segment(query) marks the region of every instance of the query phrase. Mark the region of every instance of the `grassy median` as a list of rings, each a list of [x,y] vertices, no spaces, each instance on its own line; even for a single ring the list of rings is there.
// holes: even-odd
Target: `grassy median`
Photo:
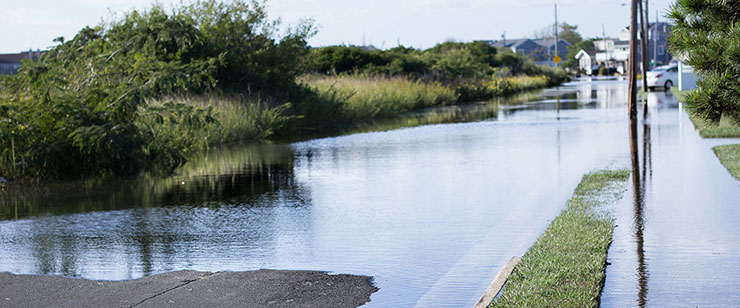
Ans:
[[[598,307],[602,287],[604,283],[607,251],[611,243],[614,226],[613,219],[603,211],[602,206],[616,201],[624,191],[630,174],[627,169],[617,171],[601,171],[585,175],[563,212],[553,220],[544,233],[521,259],[505,286],[500,296],[494,300],[489,307]]]
[[[714,147],[713,150],[722,163],[734,177],[740,180],[740,144],[735,144],[731,145],[727,145]]]

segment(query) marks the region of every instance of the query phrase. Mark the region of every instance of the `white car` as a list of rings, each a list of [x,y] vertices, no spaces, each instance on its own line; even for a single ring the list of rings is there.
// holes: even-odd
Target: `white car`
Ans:
[[[658,67],[646,73],[647,77],[648,90],[652,90],[656,88],[664,88],[667,92],[674,85],[678,83],[678,67],[675,65],[667,65]]]

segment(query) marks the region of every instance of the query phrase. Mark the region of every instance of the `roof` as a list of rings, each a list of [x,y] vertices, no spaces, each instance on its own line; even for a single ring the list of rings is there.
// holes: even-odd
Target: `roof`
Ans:
[[[21,60],[29,58],[28,56],[28,52],[22,52],[24,53],[10,54],[0,54],[0,62],[9,63],[21,63]]]
[[[551,48],[555,43],[555,39],[537,39],[519,38],[521,39],[516,39],[496,40],[489,40],[483,41],[489,45],[495,47],[503,47],[516,48],[528,42],[532,42],[540,46],[547,48]],[[564,46],[570,46],[571,44],[566,41],[562,39],[558,39],[558,44],[562,44]]]
[[[595,58],[597,51],[592,49],[591,50],[587,50],[581,49],[575,56],[575,58],[579,59],[583,56],[581,55],[587,55],[591,58]]]
[[[530,39],[507,39],[505,40],[487,40],[483,42],[485,42],[489,45],[493,47],[511,47],[514,45],[521,45],[521,44]]]
[[[551,47],[556,44],[555,43],[555,39],[534,39],[536,40],[532,40],[539,45],[547,48]],[[568,46],[572,44],[562,39],[558,39],[558,44],[564,44],[564,46]]]

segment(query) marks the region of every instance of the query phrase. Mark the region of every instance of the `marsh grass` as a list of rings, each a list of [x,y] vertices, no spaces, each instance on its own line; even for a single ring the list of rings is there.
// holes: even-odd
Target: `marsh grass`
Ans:
[[[409,111],[428,107],[449,105],[456,102],[457,96],[454,91],[437,82],[412,81],[404,77],[384,77],[364,75],[342,75],[340,76],[305,76],[301,78],[300,82],[307,85],[324,96],[330,96],[341,104],[342,113],[347,122],[364,121],[395,116]]]
[[[193,95],[169,97],[164,99],[148,101],[149,107],[158,106],[168,103],[176,103],[205,112],[216,121],[211,125],[207,125],[201,129],[201,137],[207,139],[208,144],[231,143],[245,141],[263,140],[269,138],[284,126],[291,119],[286,114],[286,110],[291,107],[290,103],[275,104],[267,101],[242,95],[207,94],[203,95]]]
[[[563,212],[553,220],[544,233],[524,255],[507,282],[502,293],[489,307],[598,307],[600,295],[605,275],[606,259],[608,248],[611,242],[614,225],[613,220],[600,208],[605,204],[616,201],[624,191],[626,182],[630,174],[627,169],[617,171],[601,171],[585,175]]]

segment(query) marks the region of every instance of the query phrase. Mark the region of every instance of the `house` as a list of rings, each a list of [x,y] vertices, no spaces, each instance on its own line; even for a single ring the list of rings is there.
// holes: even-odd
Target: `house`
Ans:
[[[576,54],[575,58],[578,59],[579,63],[578,67],[579,71],[585,72],[588,76],[592,74],[592,69],[596,64],[596,50],[584,50],[582,49]]]
[[[664,22],[659,22],[657,23],[651,23],[649,28],[648,35],[649,42],[648,53],[649,61],[653,67],[657,66],[666,65],[673,61],[673,56],[668,51],[668,37],[671,31],[671,25]]]
[[[530,57],[537,63],[546,65],[555,66],[555,64],[552,60],[556,54],[556,39],[525,39],[501,40],[490,40],[482,41],[493,47],[507,48],[516,53]],[[564,57],[567,53],[567,47],[572,45],[565,40],[559,39],[557,46],[557,54]]]
[[[629,44],[630,32],[627,26],[620,31],[619,39],[609,38],[594,41],[595,55],[591,60],[592,67],[605,66],[611,68],[616,68],[617,72],[624,74],[627,70],[629,55]],[[660,22],[658,23],[651,23],[648,33],[648,57],[652,67],[669,64],[673,60],[673,56],[667,51],[668,36],[670,33],[670,26],[666,23]],[[642,60],[642,51],[638,48],[637,53],[638,61]],[[581,57],[575,56],[580,60],[584,55],[579,53]],[[638,31],[638,40],[642,39]],[[588,72],[589,70],[583,69]]]
[[[624,74],[627,70],[627,64],[629,57],[629,36],[626,40],[622,40],[621,34],[619,39],[614,39],[610,38],[594,41],[594,46],[596,50],[594,66],[605,66],[608,68],[615,68],[620,74]]]
[[[0,54],[0,75],[5,75],[16,74],[21,64],[23,59],[37,59],[41,57],[42,52],[40,50],[34,51],[30,50],[25,52],[10,54]]]

